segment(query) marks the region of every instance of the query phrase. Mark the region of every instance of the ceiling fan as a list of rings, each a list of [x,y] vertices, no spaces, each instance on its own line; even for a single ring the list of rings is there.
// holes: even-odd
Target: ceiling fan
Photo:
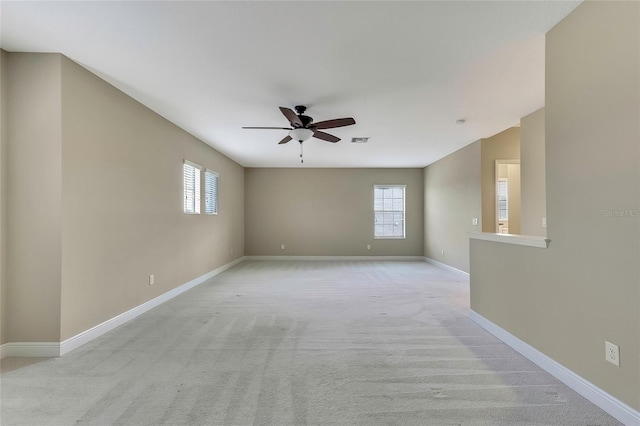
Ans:
[[[323,121],[314,123],[312,118],[304,114],[307,108],[301,104],[295,107],[295,112],[289,108],[280,107],[280,110],[289,122],[291,127],[243,127],[243,129],[268,129],[289,130],[288,136],[282,139],[278,144],[285,144],[292,140],[295,140],[301,143],[312,137],[334,143],[340,141],[340,138],[322,131],[320,129],[328,129],[352,125],[356,123],[354,119],[350,117]]]

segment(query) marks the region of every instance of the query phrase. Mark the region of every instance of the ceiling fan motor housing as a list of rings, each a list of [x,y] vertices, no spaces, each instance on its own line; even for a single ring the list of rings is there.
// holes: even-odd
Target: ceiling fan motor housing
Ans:
[[[299,118],[302,123],[302,127],[307,128],[313,122],[313,118],[308,116],[304,115],[304,112],[307,110],[306,106],[300,105],[298,105],[294,107],[297,114]],[[294,127],[299,127],[294,124],[293,123]]]
[[[313,118],[305,115],[299,115],[300,120],[305,128],[306,128],[313,122]]]

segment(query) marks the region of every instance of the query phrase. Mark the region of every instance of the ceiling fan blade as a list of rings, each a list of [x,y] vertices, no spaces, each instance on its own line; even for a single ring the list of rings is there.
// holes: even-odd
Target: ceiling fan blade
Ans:
[[[270,129],[287,130],[292,130],[292,128],[288,127],[289,128],[279,127],[241,127],[244,129]]]
[[[341,140],[341,139],[333,135],[324,132],[318,131],[314,131],[313,137],[330,142],[335,143]]]
[[[303,127],[303,123],[293,110],[283,107],[279,107],[284,116],[286,117],[293,127]]]
[[[314,123],[311,125],[317,129],[325,129],[341,127],[357,124],[353,118],[349,117],[350,118],[343,118],[323,121],[316,123]]]
[[[292,140],[293,139],[289,136],[287,136],[281,140],[278,144],[285,144]]]

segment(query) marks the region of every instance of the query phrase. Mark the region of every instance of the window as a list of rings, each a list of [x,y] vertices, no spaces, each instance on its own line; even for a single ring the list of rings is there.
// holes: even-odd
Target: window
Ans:
[[[184,192],[184,214],[200,214],[200,178],[201,166],[185,160],[183,166]]]
[[[508,183],[506,179],[499,179],[497,183],[497,204],[498,220],[508,220]]]
[[[405,186],[393,185],[374,185],[374,209],[375,223],[374,238],[386,239],[405,239]]]
[[[207,169],[205,172],[205,214],[218,214],[218,173],[212,171]]]

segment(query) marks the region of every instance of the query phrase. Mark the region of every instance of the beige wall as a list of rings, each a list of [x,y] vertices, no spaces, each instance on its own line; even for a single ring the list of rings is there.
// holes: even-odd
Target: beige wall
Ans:
[[[62,189],[63,220],[62,305],[62,336],[63,340],[242,256],[244,240],[243,229],[244,177],[243,168],[69,60],[64,59],[62,65],[63,154]],[[219,215],[185,215],[182,211],[182,164],[184,158],[219,172]],[[149,286],[148,277],[152,273],[155,277],[155,285]]]
[[[7,245],[9,250],[7,254],[6,323],[7,341],[25,341],[54,342],[60,339],[61,240],[61,84],[60,66],[61,56],[57,54],[7,54],[5,58],[5,77],[9,79],[7,94],[10,109],[7,113],[7,145],[8,162],[7,178],[10,183],[7,188]]]
[[[482,232],[496,232],[496,187],[495,180],[496,176],[495,163],[496,160],[509,160],[520,159],[520,128],[513,127],[489,138],[481,139],[481,162],[482,196]],[[519,229],[510,229],[510,233],[519,233]]]
[[[521,231],[522,235],[546,236],[546,228],[542,227],[542,218],[546,216],[546,191],[545,168],[545,116],[544,107],[521,119],[521,208]]]
[[[10,100],[9,127],[9,232],[8,327],[8,341],[62,341],[244,255],[244,177],[243,168],[61,55],[21,54],[9,53]],[[219,172],[219,215],[183,215],[182,210],[182,163],[185,158]],[[155,274],[155,286],[148,285],[149,274]]]
[[[482,230],[481,215],[481,163],[480,159],[481,141],[477,141],[430,165],[424,169],[424,188],[425,192],[424,221],[425,234],[424,239],[424,250],[425,256],[467,272],[469,271],[469,246],[468,233]],[[472,226],[472,218],[478,218],[478,226]]]
[[[8,139],[7,132],[7,95],[8,83],[7,74],[4,70],[7,55],[5,51],[0,49],[0,344],[7,343],[7,334],[5,317],[6,307],[6,274],[7,264],[6,260],[7,210],[7,205],[6,201],[7,193],[7,143]]]
[[[423,196],[422,169],[272,169],[246,168],[245,173],[245,243],[247,255],[308,255],[312,256],[367,255],[392,255],[423,256]],[[406,184],[406,240],[376,240],[373,236],[373,184]],[[285,244],[285,250],[280,249],[280,244]],[[367,243],[372,246],[371,250],[366,249]]]
[[[547,34],[546,61],[546,164],[548,235],[552,242],[547,250],[479,241],[471,243],[471,308],[477,312],[635,409],[640,409],[640,246],[640,129],[637,122],[640,112],[640,2],[584,2]],[[620,346],[620,368],[607,363],[604,356],[605,339]]]

